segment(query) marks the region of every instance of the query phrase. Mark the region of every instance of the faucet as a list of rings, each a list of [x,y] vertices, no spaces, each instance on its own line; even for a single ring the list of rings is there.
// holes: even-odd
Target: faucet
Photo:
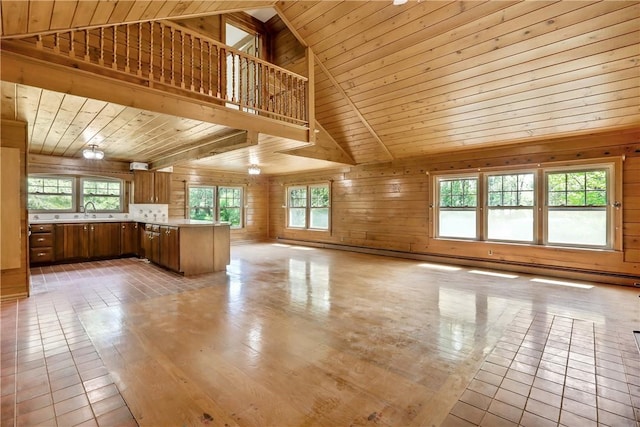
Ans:
[[[89,205],[93,206],[94,216],[95,218],[95,213],[97,210],[94,203],[92,201],[88,201],[90,202],[85,203],[84,208],[84,214],[85,218],[88,216],[87,211]]]

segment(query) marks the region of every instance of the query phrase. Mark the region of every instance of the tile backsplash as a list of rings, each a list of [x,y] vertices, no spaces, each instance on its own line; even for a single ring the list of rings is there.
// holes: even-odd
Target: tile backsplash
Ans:
[[[129,215],[135,220],[143,222],[146,221],[156,221],[165,222],[168,218],[168,204],[129,204]]]
[[[29,221],[49,221],[93,219],[108,219],[112,220],[117,219],[142,221],[158,221],[163,222],[168,219],[168,204],[129,204],[129,213],[88,213],[86,216],[85,213],[46,213],[28,214]]]

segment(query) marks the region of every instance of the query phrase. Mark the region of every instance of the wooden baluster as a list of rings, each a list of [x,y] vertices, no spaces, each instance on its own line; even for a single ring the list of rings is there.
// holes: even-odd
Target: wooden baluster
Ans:
[[[142,22],[138,23],[138,65],[137,74],[138,76],[142,76]]]
[[[185,88],[184,64],[184,39],[185,37],[184,32],[180,31],[181,37],[181,88]]]
[[[217,98],[221,99],[223,91],[222,88],[221,62],[224,57],[225,53],[223,49],[219,48],[216,44],[215,49],[216,47],[217,57],[217,90]]]
[[[171,85],[175,87],[175,68],[174,70],[175,56],[174,52],[175,50],[174,46],[175,36],[175,30],[173,27],[170,29],[171,35],[171,43],[170,58],[171,64],[170,68],[171,74]]]
[[[161,23],[159,23],[161,32],[161,44],[160,57],[161,55],[160,64],[160,82],[163,83],[165,82],[165,36],[164,32],[165,26]]]
[[[252,71],[253,79],[252,94],[253,98],[252,101],[252,105],[254,109],[258,107],[258,77],[259,65],[256,61],[252,61]]]
[[[199,39],[200,61],[200,90],[199,88],[200,93],[204,93],[203,80],[204,73],[203,58],[203,41],[200,37]]]
[[[54,38],[54,49],[53,49],[55,53],[60,53],[59,38],[59,33],[55,33]]]
[[[243,62],[244,58],[242,56],[238,55],[238,68],[239,68],[237,72],[238,82],[238,102],[240,106],[240,111],[242,111],[242,105],[244,104],[243,99],[244,92],[247,90],[243,90]],[[246,68],[245,66],[245,70],[246,72]]]
[[[212,55],[211,50],[212,52],[211,46],[211,42],[208,42],[208,92],[209,96],[213,96],[212,83],[212,69],[211,71],[212,65]]]
[[[112,68],[116,70],[117,70],[117,26],[113,26],[113,52],[112,57],[113,55],[112,64]]]
[[[190,42],[191,54],[190,61],[191,69],[190,73],[191,77],[191,83],[190,87],[191,91],[195,91],[195,83],[194,62],[195,64],[194,57],[195,59],[194,50],[194,37],[191,33],[190,36]]]
[[[104,66],[104,29],[102,26],[100,29],[100,48],[99,65]]]
[[[235,55],[232,51],[231,55],[232,67],[232,94],[231,99],[233,102],[237,102],[236,99],[235,79],[236,75],[235,68]]]
[[[75,53],[74,40],[75,34],[74,30],[71,30],[69,34],[70,35],[69,42],[69,56],[70,58],[74,58],[75,57]]]
[[[126,52],[125,57],[125,72],[129,73],[130,71],[130,25],[128,24],[127,23],[126,27],[125,52]]]
[[[150,55],[149,62],[149,85],[151,86],[153,78],[153,49],[154,45],[153,38],[153,21],[151,21],[150,24],[150,47],[149,51]]]
[[[90,62],[91,58],[90,57],[90,33],[88,29],[85,29],[85,52],[84,59],[86,62]]]
[[[38,34],[40,35],[37,35],[36,48],[41,50],[42,48],[43,50],[43,44],[42,35]]]

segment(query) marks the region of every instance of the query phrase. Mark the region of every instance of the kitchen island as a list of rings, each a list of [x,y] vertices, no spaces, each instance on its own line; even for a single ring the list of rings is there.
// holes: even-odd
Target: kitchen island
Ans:
[[[116,218],[64,218],[62,219],[30,220],[31,233],[30,242],[31,264],[42,264],[79,262],[96,259],[104,259],[135,255],[187,276],[225,270],[230,261],[230,226],[226,223],[183,219],[156,221]]]

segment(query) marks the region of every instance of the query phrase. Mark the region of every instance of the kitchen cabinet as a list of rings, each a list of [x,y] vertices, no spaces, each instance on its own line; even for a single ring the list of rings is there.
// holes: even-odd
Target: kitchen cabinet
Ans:
[[[88,239],[88,224],[83,224],[55,224],[55,260],[60,261],[79,260],[89,258]]]
[[[139,204],[150,204],[148,203],[166,204],[170,204],[170,188],[171,174],[166,172],[134,171],[134,203]]]
[[[35,225],[31,227],[31,233],[29,240],[30,260],[31,264],[47,263],[55,261],[54,242],[55,241],[54,234],[54,227],[50,224],[42,224],[40,225]]]
[[[139,253],[140,236],[137,222],[126,222],[120,224],[121,231],[120,232],[120,255],[138,255]]]
[[[120,238],[121,234],[120,229],[120,223],[89,223],[88,245],[90,258],[113,258],[119,256],[120,252]]]
[[[85,260],[91,258],[114,258],[120,256],[121,244],[121,234],[120,223],[115,222],[113,223],[86,223],[64,224],[55,224],[55,244],[54,259],[50,261],[76,261]],[[53,223],[47,226],[54,227]]]
[[[145,230],[142,236],[141,245],[141,252],[145,258],[154,263],[160,264],[160,225],[145,224]]]
[[[161,226],[159,235],[160,257],[159,264],[171,270],[178,272],[180,271],[180,251],[179,228],[170,226]]]

